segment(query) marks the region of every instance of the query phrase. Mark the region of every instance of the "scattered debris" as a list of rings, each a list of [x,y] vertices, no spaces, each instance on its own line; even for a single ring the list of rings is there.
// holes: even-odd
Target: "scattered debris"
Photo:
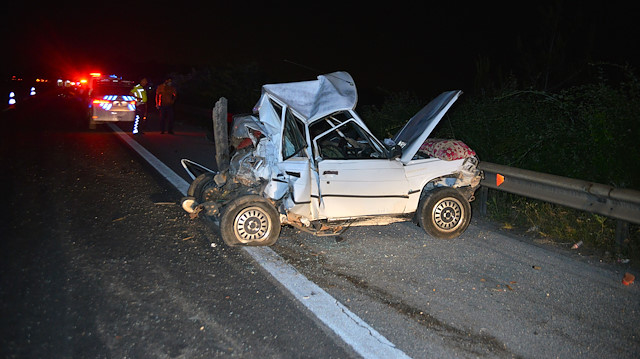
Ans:
[[[534,265],[534,266],[531,267],[536,270],[540,270],[542,268],[539,266]]]
[[[156,202],[153,204],[158,205],[174,205],[177,203],[173,202]]]
[[[111,222],[115,222],[124,220],[126,217],[126,216],[122,217],[112,220],[114,221]]]
[[[188,237],[181,239],[184,241],[194,238],[194,236],[190,236]]]
[[[626,285],[627,286],[633,283],[635,279],[635,277],[633,274],[626,272],[622,280],[622,284]]]
[[[580,241],[576,243],[572,246],[572,250],[573,248],[574,250],[579,248],[583,243],[583,241]]]

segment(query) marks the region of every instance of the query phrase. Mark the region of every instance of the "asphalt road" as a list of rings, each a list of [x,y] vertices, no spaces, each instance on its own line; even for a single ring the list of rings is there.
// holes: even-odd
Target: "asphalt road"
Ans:
[[[78,131],[60,116],[49,113],[46,123],[23,117],[3,118],[3,131],[1,153],[3,206],[0,227],[2,235],[0,283],[1,305],[0,356],[4,358],[209,358],[221,356],[251,358],[331,357],[336,358],[354,357],[353,352],[321,325],[264,273],[245,252],[225,247],[204,221],[191,221],[176,202],[180,194],[142,162],[110,131]],[[46,110],[60,110],[47,105]]]
[[[207,220],[192,220],[176,205],[181,195],[108,129],[95,133],[56,124],[38,122],[37,132],[12,117],[2,137],[2,194],[5,204],[0,225],[2,232],[2,269],[0,277],[3,321],[0,346],[3,357],[351,357],[354,353],[304,309],[242,250],[225,247]],[[412,223],[398,223],[385,227],[352,227],[340,237],[315,237],[285,227],[273,250],[413,358],[514,358],[640,358],[640,290],[637,283],[627,286],[620,284],[627,267],[603,262],[545,241],[499,230],[491,224],[475,217],[467,233],[449,242],[430,238]],[[152,132],[135,139],[183,177],[177,160],[186,157],[214,166],[212,145],[190,128],[181,128],[175,137]],[[70,114],[62,112],[55,116],[63,122]]]

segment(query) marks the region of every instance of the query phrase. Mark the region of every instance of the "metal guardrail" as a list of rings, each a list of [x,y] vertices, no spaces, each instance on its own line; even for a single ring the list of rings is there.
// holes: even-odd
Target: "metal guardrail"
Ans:
[[[640,224],[640,191],[617,188],[601,184],[526,170],[485,162],[480,162],[479,167],[484,173],[484,178],[481,182],[481,213],[486,215],[487,188],[499,190],[560,205],[601,215],[619,220],[617,225],[616,236],[618,243],[622,243],[623,237],[628,236],[628,223]]]

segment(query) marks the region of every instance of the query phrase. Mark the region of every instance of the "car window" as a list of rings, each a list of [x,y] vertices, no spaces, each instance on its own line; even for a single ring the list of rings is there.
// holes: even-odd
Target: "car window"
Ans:
[[[338,119],[334,116],[331,116],[316,123],[310,131],[313,133],[318,133],[324,128],[329,128],[317,136],[314,141],[316,154],[324,159],[367,159],[386,158],[385,154],[379,150],[367,132],[363,129],[352,119],[340,124]]]
[[[270,102],[273,108],[276,113],[278,120],[281,120],[282,116],[282,106],[276,102],[272,100],[270,100]]]
[[[306,147],[306,143],[304,133],[304,125],[288,108],[285,113],[285,120],[283,136],[282,156],[284,160],[294,156],[306,157],[306,153],[302,150]]]
[[[130,95],[131,88],[129,87],[109,85],[101,85],[103,86],[98,86],[94,89],[93,94],[94,96],[101,97],[107,95]]]

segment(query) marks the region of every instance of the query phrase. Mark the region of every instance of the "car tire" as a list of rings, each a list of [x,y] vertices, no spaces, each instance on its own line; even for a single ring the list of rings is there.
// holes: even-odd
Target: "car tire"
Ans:
[[[204,189],[211,184],[215,175],[214,173],[203,173],[194,179],[189,187],[187,192],[187,196],[194,197],[198,203],[202,203]]]
[[[220,223],[220,231],[223,241],[230,246],[244,245],[249,246],[269,246],[274,244],[277,240],[280,234],[281,226],[278,213],[271,203],[262,197],[257,195],[248,195],[237,198],[229,203],[223,208]]]
[[[436,238],[443,239],[450,239],[455,238],[462,234],[469,226],[471,214],[471,207],[469,203],[456,189],[448,187],[442,187],[434,190],[429,193],[421,200],[417,216],[418,222],[425,232]]]

